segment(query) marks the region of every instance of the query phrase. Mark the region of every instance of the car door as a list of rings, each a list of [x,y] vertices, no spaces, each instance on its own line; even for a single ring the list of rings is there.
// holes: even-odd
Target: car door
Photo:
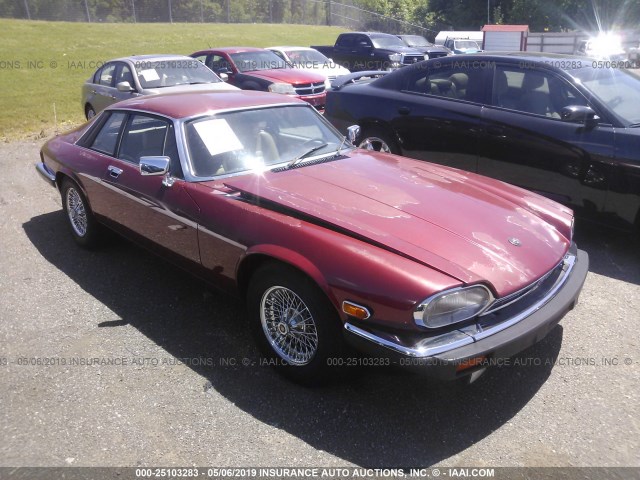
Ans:
[[[150,246],[160,247],[184,259],[198,263],[200,259],[197,238],[197,206],[184,189],[184,182],[177,149],[174,128],[172,122],[163,118],[141,113],[130,113],[127,118],[120,135],[116,154],[110,158],[102,177],[103,188],[108,206],[103,213],[107,219],[126,234],[130,233]],[[164,175],[145,176],[140,173],[139,166],[140,158],[144,156],[168,156],[171,160],[171,168],[168,181]]]
[[[407,67],[406,83],[402,87],[401,99],[396,102],[396,111],[392,125],[401,140],[403,154],[412,157],[475,172],[477,168],[477,152],[481,123],[482,102],[485,97],[487,72],[483,64],[470,62],[433,61],[428,63]]]
[[[605,200],[611,169],[614,141],[614,128],[603,116],[596,126],[588,126],[583,123],[561,120],[560,115],[562,108],[571,105],[590,105],[586,98],[565,79],[553,71],[528,64],[496,64],[493,77],[491,100],[482,113],[483,134],[479,146],[478,172],[522,187],[537,192],[571,207],[579,214],[589,214],[602,209]]]
[[[94,83],[90,92],[92,98],[91,103],[97,112],[101,111],[117,101],[115,82],[117,62],[111,62],[104,65],[99,71],[95,78],[96,82]]]

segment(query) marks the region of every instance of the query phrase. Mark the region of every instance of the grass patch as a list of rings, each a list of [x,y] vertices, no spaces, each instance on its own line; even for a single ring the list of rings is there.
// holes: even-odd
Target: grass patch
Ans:
[[[56,125],[61,128],[82,122],[84,118],[80,100],[81,84],[95,72],[97,63],[132,54],[174,53],[187,55],[202,48],[224,46],[253,46],[262,47],[287,44],[306,46],[314,44],[332,44],[343,28],[301,25],[244,24],[108,24],[30,21],[0,19],[1,42],[0,56],[0,137],[6,140],[33,135],[47,136]]]

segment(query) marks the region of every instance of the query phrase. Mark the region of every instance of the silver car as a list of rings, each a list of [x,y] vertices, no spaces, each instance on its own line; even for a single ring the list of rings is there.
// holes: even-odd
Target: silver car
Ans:
[[[227,83],[202,63],[190,57],[179,55],[141,55],[115,59],[107,62],[98,69],[84,84],[82,90],[82,107],[88,119],[108,106],[119,101],[142,95],[199,90],[239,90]]]

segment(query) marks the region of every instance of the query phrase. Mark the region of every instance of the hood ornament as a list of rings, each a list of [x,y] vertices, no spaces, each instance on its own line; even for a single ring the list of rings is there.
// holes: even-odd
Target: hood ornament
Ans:
[[[512,237],[511,236],[508,240],[511,244],[518,247],[521,246],[521,242],[518,238]]]

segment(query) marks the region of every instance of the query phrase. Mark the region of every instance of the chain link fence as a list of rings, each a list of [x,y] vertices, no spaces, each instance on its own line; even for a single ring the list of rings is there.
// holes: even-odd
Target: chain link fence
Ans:
[[[338,26],[353,30],[372,30],[393,33],[412,33],[432,36],[433,31],[425,27],[395,18],[390,14],[384,15],[366,10],[355,0],[343,0],[339,1],[327,0],[0,0],[0,17],[33,20],[88,22],[115,22],[146,23],[150,22],[221,23],[282,23]]]

